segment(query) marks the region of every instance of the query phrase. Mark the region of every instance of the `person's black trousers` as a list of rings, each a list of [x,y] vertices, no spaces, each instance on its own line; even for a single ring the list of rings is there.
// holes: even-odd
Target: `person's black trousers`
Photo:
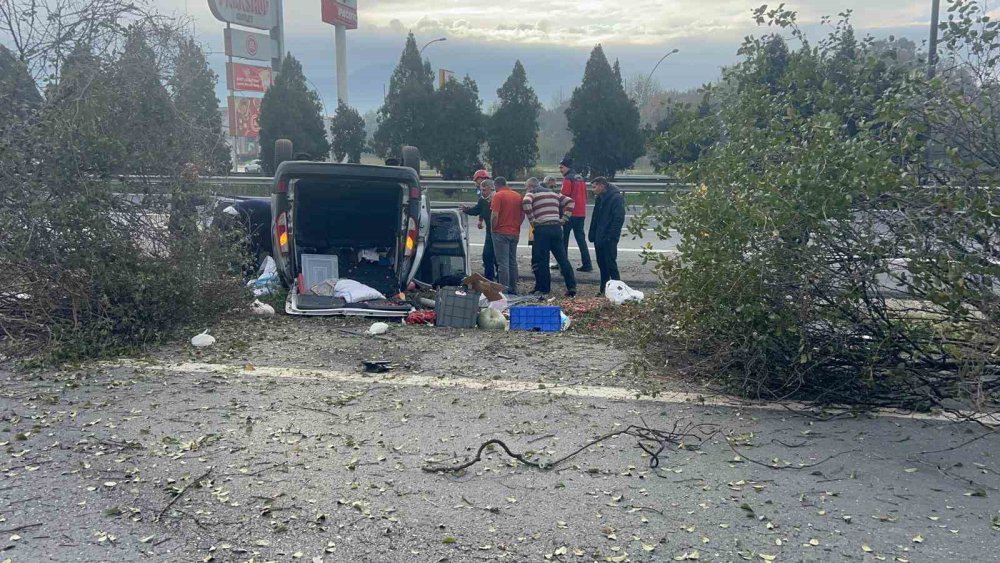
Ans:
[[[611,241],[602,241],[595,244],[595,252],[601,279],[599,291],[603,294],[606,288],[607,283],[611,280],[621,280],[620,274],[617,263],[618,241],[615,240]]]
[[[490,281],[496,281],[497,269],[497,265],[495,253],[491,237],[486,236],[482,256],[484,272],[486,279]]]
[[[585,217],[573,217],[563,226],[564,249],[568,257],[568,250],[570,237],[570,233],[573,233],[581,254],[583,269],[589,270],[593,267],[586,238],[585,227]]]
[[[549,267],[549,257],[550,253],[554,256],[564,279],[567,291],[576,292],[576,281],[573,269],[567,257],[563,237],[563,228],[557,224],[539,225],[535,227],[534,236],[534,244],[532,248],[532,262],[536,280],[536,290],[546,294],[551,292],[551,275]]]

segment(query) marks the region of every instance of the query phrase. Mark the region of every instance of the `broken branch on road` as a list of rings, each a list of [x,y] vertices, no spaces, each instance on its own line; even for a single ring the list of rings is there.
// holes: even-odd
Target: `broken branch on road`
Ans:
[[[717,426],[710,424],[682,423],[678,420],[670,431],[658,430],[643,426],[631,425],[626,429],[609,433],[590,441],[567,455],[547,463],[527,459],[524,454],[515,453],[500,439],[491,439],[480,445],[473,459],[458,465],[431,464],[421,469],[426,472],[460,472],[482,461],[484,451],[493,446],[498,446],[510,457],[528,466],[545,471],[549,471],[593,446],[613,438],[626,435],[634,437],[638,440],[637,446],[651,457],[649,464],[652,469],[660,465],[660,457],[667,448],[693,449],[718,432]]]

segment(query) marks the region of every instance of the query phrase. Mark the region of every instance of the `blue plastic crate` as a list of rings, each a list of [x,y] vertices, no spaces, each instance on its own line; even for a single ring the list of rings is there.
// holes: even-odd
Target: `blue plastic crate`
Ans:
[[[557,306],[520,306],[510,308],[510,330],[517,330],[539,332],[559,332],[561,328],[561,308]]]

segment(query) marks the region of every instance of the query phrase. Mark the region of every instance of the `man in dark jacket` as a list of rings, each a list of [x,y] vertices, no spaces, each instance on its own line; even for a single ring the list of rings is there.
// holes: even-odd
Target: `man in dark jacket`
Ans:
[[[593,188],[597,197],[589,232],[589,239],[595,246],[596,257],[600,273],[601,280],[598,295],[603,296],[606,285],[611,280],[620,280],[620,275],[617,263],[618,244],[625,221],[625,205],[624,196],[618,187],[608,182],[606,178],[600,177],[593,181]]]
[[[485,229],[485,238],[482,256],[484,270],[483,274],[490,281],[496,281],[497,267],[494,248],[492,240],[491,206],[494,184],[491,179],[477,179],[480,194],[480,198],[475,206],[462,205],[461,209],[467,215],[479,217],[478,229]]]

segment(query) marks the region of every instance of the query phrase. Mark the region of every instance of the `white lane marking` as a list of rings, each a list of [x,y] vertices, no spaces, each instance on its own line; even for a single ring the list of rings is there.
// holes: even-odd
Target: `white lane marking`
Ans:
[[[647,251],[645,249],[618,248],[618,253],[642,253]],[[648,251],[649,252],[655,254],[668,254],[677,253],[677,250],[665,250],[653,249]],[[482,243],[470,243],[470,247],[477,247],[481,248],[485,245]],[[518,249],[528,250],[533,247],[526,245],[518,245]],[[579,252],[579,249],[575,247],[570,247],[570,251]],[[594,248],[590,247],[589,249],[592,254],[596,252]]]
[[[344,383],[368,385],[375,383],[405,387],[424,387],[436,389],[458,389],[512,393],[523,393],[619,401],[632,401],[775,411],[784,411],[788,408],[803,411],[811,410],[812,406],[795,402],[776,402],[744,401],[730,397],[678,392],[665,392],[650,396],[628,388],[582,385],[569,385],[557,382],[531,382],[515,380],[493,380],[398,373],[385,375],[353,373],[343,371],[308,368],[253,366],[253,371],[238,365],[196,363],[160,364],[129,360],[101,363],[105,367],[183,373],[219,374],[310,381],[331,381]],[[956,415],[948,413],[914,413],[892,409],[876,409],[865,413],[873,416],[935,421],[955,421],[961,418],[974,418],[986,424],[1000,425],[1000,413],[981,413],[961,412]],[[825,413],[834,414],[849,411],[826,409]]]

